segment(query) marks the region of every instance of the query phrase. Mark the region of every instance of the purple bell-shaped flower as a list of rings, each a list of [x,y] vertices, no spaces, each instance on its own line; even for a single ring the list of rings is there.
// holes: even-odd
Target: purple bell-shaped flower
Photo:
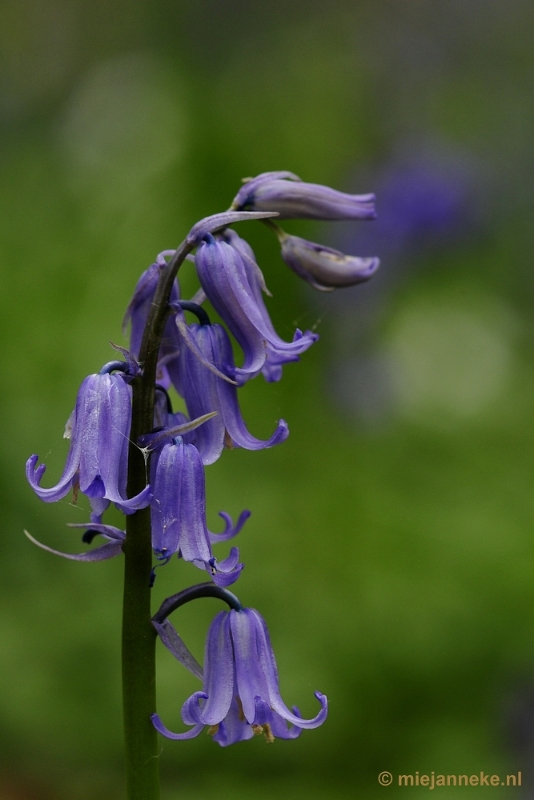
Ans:
[[[149,505],[152,496],[150,485],[133,498],[127,498],[126,490],[127,478],[127,464],[131,416],[131,388],[121,374],[107,374],[104,367],[101,373],[88,376],[83,382],[79,390],[75,408],[66,426],[65,437],[70,439],[70,446],[64,471],[58,483],[52,488],[41,488],[40,483],[46,468],[44,464],[37,466],[38,456],[33,454],[27,461],[26,472],[28,481],[39,498],[46,502],[53,502],[63,499],[72,488],[75,494],[79,490],[88,496],[94,513],[101,514],[113,501],[126,515]]]
[[[266,625],[260,614],[253,609],[232,610],[228,612],[221,612],[215,617],[208,634],[205,653],[203,691],[195,692],[182,706],[182,717],[184,724],[194,726],[184,733],[173,733],[166,728],[157,714],[152,715],[153,726],[164,736],[171,739],[186,739],[196,737],[206,725],[215,740],[223,747],[250,738],[255,734],[264,734],[269,743],[276,738],[296,738],[302,729],[313,729],[322,724],[327,716],[327,698],[319,692],[314,693],[322,706],[314,719],[306,720],[301,718],[296,708],[290,711],[280,696],[277,667]],[[176,652],[171,643],[171,650],[179,660],[183,661],[181,654]],[[164,644],[169,645],[169,629]]]
[[[130,322],[130,353],[135,358],[139,357],[143,334],[159,279],[162,271],[166,265],[166,259],[174,254],[175,250],[167,250],[158,254],[155,262],[145,270],[139,279],[123,319],[123,330]],[[168,387],[169,381],[165,366],[165,362],[177,353],[179,344],[178,330],[171,317],[166,323],[159,354],[158,375],[158,382]],[[170,300],[175,304],[179,298],[179,283],[175,280],[172,288]]]
[[[251,435],[245,425],[239,408],[236,385],[224,380],[208,369],[189,347],[183,346],[180,351],[176,369],[168,365],[177,389],[184,398],[191,420],[215,411],[216,415],[201,425],[191,434],[192,440],[200,452],[204,465],[212,464],[219,458],[225,446],[243,448],[249,450],[258,450],[271,447],[284,441],[289,433],[286,421],[279,420],[276,430],[268,440],[261,440]],[[224,328],[217,324],[195,324],[188,326],[189,334],[203,358],[220,370],[232,374],[234,370],[234,361],[230,340]]]
[[[230,556],[218,563],[212,554],[210,533],[207,527],[204,471],[200,454],[194,445],[185,443],[182,437],[176,437],[172,442],[164,445],[161,450],[154,453],[152,466],[154,499],[151,506],[152,528],[152,545],[156,558],[166,560],[176,553],[184,559],[207,571],[218,586],[228,586],[236,581],[243,566],[239,562],[239,550],[231,547]],[[235,530],[229,530],[226,518],[227,527],[220,540],[229,539]]]
[[[244,365],[235,368],[233,377],[241,383],[258,374],[270,358],[286,361],[298,360],[299,355],[309,348],[318,338],[317,334],[308,331],[303,334],[300,330],[296,331],[293,342],[284,342],[275,332],[261,296],[261,284],[258,276],[259,266],[254,269],[249,259],[242,258],[242,249],[208,235],[197,251],[195,261],[201,285],[206,295],[244,351]]]

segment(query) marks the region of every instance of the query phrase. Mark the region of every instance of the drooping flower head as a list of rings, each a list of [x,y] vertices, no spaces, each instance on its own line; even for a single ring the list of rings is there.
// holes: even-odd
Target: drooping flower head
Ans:
[[[94,513],[101,514],[113,501],[126,515],[149,505],[152,491],[149,486],[133,498],[128,499],[126,494],[128,450],[131,419],[131,388],[121,373],[108,374],[108,368],[117,368],[117,362],[112,362],[99,373],[88,376],[82,383],[78,393],[75,408],[67,424],[65,437],[70,439],[70,446],[64,471],[58,483],[52,488],[41,488],[40,483],[46,468],[44,464],[37,466],[38,456],[33,454],[27,462],[26,472],[29,483],[39,498],[46,502],[53,502],[63,499],[72,488],[75,494],[79,490],[89,498]]]
[[[197,736],[207,724],[215,741],[224,746],[249,738],[255,734],[264,733],[268,742],[277,738],[295,738],[302,729],[313,729],[322,724],[327,717],[327,699],[323,694],[316,692],[321,708],[317,716],[309,720],[301,719],[297,709],[289,710],[280,696],[277,667],[266,625],[260,614],[253,609],[232,610],[220,612],[215,618],[209,630],[205,652],[203,691],[195,692],[182,706],[182,717],[184,724],[194,726],[183,734],[172,733],[164,726],[157,714],[152,717],[153,724],[162,735],[172,739],[185,739]],[[180,654],[174,651],[167,638],[164,642],[181,662]]]
[[[151,506],[152,530],[152,545],[156,557],[161,560],[167,560],[176,553],[184,559],[207,571],[218,585],[227,586],[236,581],[244,565],[238,563],[239,553],[238,548],[232,548],[229,557],[218,563],[212,554],[210,534],[207,527],[204,471],[200,454],[194,445],[185,443],[182,437],[177,437],[171,442],[164,445],[160,451],[153,454],[152,479],[154,496]]]

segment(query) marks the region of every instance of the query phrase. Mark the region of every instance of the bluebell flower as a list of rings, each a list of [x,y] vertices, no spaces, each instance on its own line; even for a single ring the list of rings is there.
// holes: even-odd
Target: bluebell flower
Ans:
[[[167,261],[166,259],[174,255],[175,250],[167,250],[158,254],[155,262],[143,272],[137,283],[132,297],[125,313],[123,321],[123,330],[130,322],[130,352],[133,357],[138,358],[145,326],[162,270],[166,267]],[[166,360],[178,352],[179,342],[179,337],[177,329],[172,318],[169,318],[166,323],[159,353],[158,374],[158,382],[166,386],[170,384],[165,365]],[[176,279],[172,288],[170,301],[176,303],[179,299],[180,290]]]
[[[209,234],[207,240],[200,245],[195,256],[195,262],[202,287],[208,299],[227,325],[244,352],[244,364],[234,369],[234,377],[241,383],[258,374],[269,359],[277,358],[281,361],[297,360],[299,355],[310,347],[318,338],[317,334],[297,330],[292,343],[284,342],[275,332],[261,296],[261,285],[257,272],[252,266],[249,259],[244,259],[236,247],[222,240],[216,240]],[[236,239],[230,239],[234,244]]]
[[[308,241],[297,236],[290,235],[279,229],[280,233],[281,251],[282,257],[285,262],[293,271],[319,291],[332,291],[337,288],[352,286],[369,280],[379,267],[380,261],[377,257],[364,258],[347,255],[335,249]]]
[[[299,361],[301,352],[319,339],[319,335],[310,331],[303,333],[298,329],[295,333],[291,348],[281,348],[277,343],[279,338],[273,326],[268,312],[263,300],[263,293],[272,296],[266,286],[263,274],[256,261],[254,253],[249,244],[230,228],[220,235],[237,251],[242,258],[249,283],[265,328],[270,334],[270,338],[265,340],[266,352],[266,358],[261,371],[266,381],[271,382],[277,382],[282,378],[282,366],[291,362]],[[273,225],[270,220],[266,223]],[[299,341],[298,347],[294,344]]]
[[[182,347],[179,358],[169,369],[175,388],[184,397],[189,415],[193,420],[215,410],[217,414],[197,428],[191,438],[200,453],[205,465],[214,463],[220,456],[225,446],[256,450],[268,448],[285,441],[288,435],[288,428],[285,420],[280,420],[272,436],[264,441],[251,435],[245,426],[238,403],[237,387],[219,377],[205,366],[206,361],[232,374],[234,370],[234,360],[230,340],[224,328],[217,324],[193,324],[188,326],[189,333],[204,360],[200,360],[189,347]]]
[[[239,550],[232,547],[229,557],[218,563],[212,554],[210,533],[207,526],[204,470],[199,452],[194,445],[185,443],[182,437],[177,437],[173,441],[163,446],[161,450],[153,453],[152,460],[153,489],[154,497],[151,506],[152,530],[152,544],[155,555],[160,560],[167,560],[175,554],[207,571],[217,585],[226,586],[236,581],[243,567],[239,562]],[[223,540],[231,537],[227,522],[227,530],[220,536]]]
[[[132,499],[126,497],[128,447],[131,419],[131,388],[121,374],[100,373],[88,376],[83,382],[79,390],[75,408],[67,424],[65,437],[70,439],[70,446],[65,467],[58,483],[50,488],[41,488],[40,483],[46,468],[44,464],[37,466],[38,456],[33,454],[27,461],[26,470],[27,479],[38,497],[46,502],[53,502],[63,499],[72,488],[75,496],[79,490],[89,498],[94,513],[101,514],[113,501],[126,515],[149,505],[152,496],[150,485]]]
[[[222,611],[215,617],[208,634],[205,652],[203,691],[195,692],[182,706],[182,721],[194,727],[184,733],[173,733],[166,728],[157,714],[152,715],[153,726],[164,736],[171,739],[186,739],[196,737],[207,725],[215,741],[224,746],[248,739],[255,734],[263,734],[270,743],[276,738],[295,738],[302,729],[313,729],[322,724],[327,717],[327,699],[323,694],[316,692],[321,708],[317,716],[309,720],[302,719],[296,708],[290,710],[281,699],[278,683],[278,672],[266,624],[258,612],[252,609],[237,610]],[[181,662],[181,653],[174,652],[167,620],[165,644]]]
[[[248,209],[252,211],[276,211],[281,219],[287,218],[329,220],[374,219],[376,215],[374,206],[375,194],[351,195],[338,191],[326,186],[302,182],[296,175],[288,172],[268,172],[246,181],[236,196],[232,204],[232,209]]]

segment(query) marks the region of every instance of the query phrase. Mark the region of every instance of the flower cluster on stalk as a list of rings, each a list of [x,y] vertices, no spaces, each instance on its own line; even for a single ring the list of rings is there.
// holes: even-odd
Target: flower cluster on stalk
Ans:
[[[349,195],[324,186],[305,183],[290,172],[270,172],[245,181],[228,211],[207,218],[194,225],[181,250],[164,250],[140,277],[125,315],[125,324],[130,324],[130,344],[124,361],[113,361],[83,381],[64,434],[70,441],[66,464],[58,483],[49,489],[41,486],[45,467],[34,454],[27,461],[27,478],[36,495],[45,502],[61,501],[70,491],[88,496],[91,513],[82,536],[87,545],[100,535],[106,543],[80,554],[60,553],[27,536],[45,550],[74,560],[97,561],[121,554],[127,533],[102,521],[111,503],[127,516],[150,506],[152,547],[156,563],[167,564],[174,555],[207,573],[214,594],[229,603],[232,609],[215,617],[208,634],[203,673],[168,620],[169,601],[152,621],[162,642],[182,664],[203,680],[203,688],[183,703],[182,718],[191,730],[178,734],[170,732],[155,713],[152,720],[159,733],[174,739],[192,738],[206,726],[222,747],[263,732],[267,740],[296,738],[303,729],[319,727],[327,716],[327,697],[316,692],[321,708],[315,719],[304,720],[296,708],[289,710],[280,697],[276,664],[265,623],[257,611],[244,608],[225,588],[237,581],[243,566],[235,546],[222,561],[213,556],[212,545],[232,539],[239,533],[250,513],[244,510],[235,524],[228,514],[220,512],[226,526],[221,534],[209,531],[206,519],[205,467],[219,460],[225,448],[266,449],[284,442],[290,431],[282,418],[268,439],[259,439],[249,431],[239,408],[239,394],[244,384],[262,374],[267,383],[281,380],[284,366],[298,360],[318,339],[316,332],[296,330],[290,342],[277,334],[263,298],[269,292],[251,246],[229,226],[238,220],[261,219],[280,240],[282,259],[295,273],[322,292],[367,281],[378,268],[378,259],[354,257],[286,233],[273,219],[365,220],[374,218],[374,195]],[[132,424],[132,386],[144,374],[143,347],[151,335],[154,307],[163,308],[163,323],[158,341],[153,423],[134,443],[146,455],[146,486],[131,497],[129,493],[129,443]],[[194,263],[200,286],[193,299],[183,300],[176,271],[186,257]],[[181,397],[187,413],[173,411],[169,393],[172,389]],[[185,592],[183,602],[204,594],[193,587]],[[212,322],[205,308],[208,303],[223,322]],[[230,334],[243,354],[236,364]]]

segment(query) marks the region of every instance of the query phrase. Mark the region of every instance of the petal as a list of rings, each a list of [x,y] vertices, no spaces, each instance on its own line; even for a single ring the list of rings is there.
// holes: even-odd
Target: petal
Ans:
[[[73,443],[71,442],[68,459],[62,476],[56,486],[47,489],[40,487],[40,482],[43,475],[46,470],[46,464],[37,465],[38,459],[38,455],[32,455],[26,463],[26,476],[30,485],[39,498],[46,502],[55,502],[61,500],[71,489],[78,465],[75,458],[70,457],[73,450]]]
[[[229,228],[223,232],[221,237],[237,251],[245,263],[249,277],[252,273],[255,282],[260,286],[262,292],[272,297],[272,293],[268,290],[263,273],[256,261],[255,255],[251,247],[246,240],[242,239],[233,229]]]
[[[225,512],[219,512],[219,516],[225,521],[225,528],[223,532],[219,533],[213,533],[209,530],[209,535],[211,544],[215,544],[219,542],[226,541],[234,537],[239,533],[251,514],[250,510],[244,510],[241,513],[234,527],[231,516]]]
[[[76,554],[65,553],[51,548],[41,543],[33,537],[27,531],[23,531],[30,541],[42,549],[53,554],[67,559],[76,561],[93,562],[104,560],[117,556],[122,553],[122,541],[115,541],[109,542],[86,553]]]
[[[154,727],[161,735],[169,739],[176,740],[182,740],[194,738],[200,734],[204,727],[203,722],[196,725],[190,730],[180,734],[171,732],[170,730],[166,728],[157,714],[152,714],[151,720]]]
[[[235,373],[246,377],[260,370],[265,360],[265,338],[260,329],[262,325],[261,316],[247,278],[243,260],[234,248],[222,241],[213,241],[204,244],[198,249],[195,260],[198,275],[203,289],[214,308],[229,328],[244,352],[244,363]]]
[[[284,719],[303,729],[312,729],[322,724],[327,716],[327,697],[319,692],[314,692],[322,707],[316,717],[310,720],[305,720],[298,717],[287,708],[280,695],[278,684],[278,672],[267,629],[264,621],[257,611],[251,609],[247,610],[256,617],[257,623],[255,627],[258,660],[268,685],[269,702],[272,709]]]
[[[179,484],[181,477],[183,452],[172,442],[163,447],[156,459],[156,453],[152,457],[152,464],[154,496],[151,505],[152,535],[152,544],[154,551],[158,557],[166,557],[171,556],[179,550],[180,518],[180,503]]]
[[[244,716],[250,724],[254,723],[256,716],[257,697],[267,702],[269,698],[267,681],[262,669],[257,648],[257,634],[256,630],[258,623],[256,616],[252,614],[250,609],[244,609],[238,612],[233,610],[229,612],[230,618],[230,627],[234,651],[237,692],[242,703]]]
[[[272,435],[268,439],[264,440],[259,439],[251,434],[246,427],[237,402],[237,395],[226,391],[223,387],[219,387],[219,394],[221,398],[222,414],[228,434],[233,446],[253,451],[270,448],[285,441],[289,435],[289,430],[286,422],[282,419],[278,420],[276,428]]]
[[[274,433],[266,440],[259,439],[250,434],[243,420],[239,406],[236,387],[218,380],[213,387],[216,391],[217,401],[217,407],[220,411],[220,417],[234,447],[240,447],[250,450],[258,450],[268,448],[285,441],[289,433],[287,425],[284,420],[279,420]],[[233,359],[230,340],[223,327],[218,325],[211,325],[203,336],[209,336],[211,341],[211,349],[214,359],[228,363],[233,366]]]
[[[239,208],[246,207],[250,202],[250,198],[254,197],[255,191],[260,184],[264,182],[269,182],[276,179],[280,180],[285,179],[301,182],[301,179],[293,173],[286,171],[273,171],[263,173],[253,178],[248,178],[243,180],[243,185],[234,199],[230,208]]]
[[[226,716],[229,710],[234,690],[234,666],[232,645],[229,626],[229,612],[222,611],[216,616],[210,627],[206,644],[204,667],[204,692],[207,697],[204,705],[198,713],[197,721],[210,725],[214,725],[222,721]],[[182,710],[182,719],[188,724],[185,713],[185,707],[190,701],[186,701]]]
[[[253,730],[243,717],[235,696],[232,700],[228,713],[222,722],[219,724],[217,732],[213,736],[213,740],[223,747],[242,741],[248,740],[254,736]]]
[[[231,585],[236,582],[244,566],[242,563],[238,563],[239,559],[239,549],[235,548],[231,548],[230,555],[225,559],[219,562],[213,559],[213,566],[212,579],[216,585],[224,587]]]
[[[288,728],[286,721],[278,714],[273,712],[272,719],[270,723],[271,730],[275,738],[286,739],[294,739],[301,735],[302,729],[295,725],[292,725]],[[300,718],[300,713],[298,708],[295,705],[292,709],[293,714],[298,718]]]
[[[206,518],[205,479],[204,470],[199,452],[193,445],[183,443],[178,446],[183,450],[181,476],[179,485],[180,521],[180,535],[179,546],[182,557],[187,561],[193,561],[198,559],[209,561],[212,557]]]
[[[156,262],[151,265],[141,276],[137,284],[123,320],[123,332],[129,322],[131,323],[130,344],[130,349],[133,356],[138,358],[145,327],[151,305],[159,280],[162,270],[166,266],[165,255],[174,254],[174,251],[163,251],[157,258]],[[177,340],[175,329],[167,322],[164,333],[160,355],[164,356],[177,347]],[[175,280],[171,293],[170,302],[176,302],[179,298],[179,287]]]
[[[206,359],[197,345],[195,340],[190,333],[190,329],[185,320],[182,308],[177,309],[175,319],[176,325],[181,335],[183,341],[196,357],[208,370],[221,379],[232,384],[237,384],[232,378],[220,370],[211,362]],[[182,384],[184,378],[181,378],[179,384]],[[179,386],[177,386],[177,391],[179,390]]]
[[[216,410],[217,415],[196,431],[195,442],[205,465],[214,463],[220,456],[224,447],[225,425],[221,413],[217,384],[226,382],[217,377],[205,364],[210,364],[221,369],[225,365],[219,352],[214,352],[212,337],[210,330],[213,326],[193,325],[188,326],[188,333],[202,359],[198,358],[193,351],[183,348],[179,360],[179,369],[184,398],[190,417],[197,417]],[[228,356],[226,351],[222,356]],[[231,389],[236,389],[228,384]]]

